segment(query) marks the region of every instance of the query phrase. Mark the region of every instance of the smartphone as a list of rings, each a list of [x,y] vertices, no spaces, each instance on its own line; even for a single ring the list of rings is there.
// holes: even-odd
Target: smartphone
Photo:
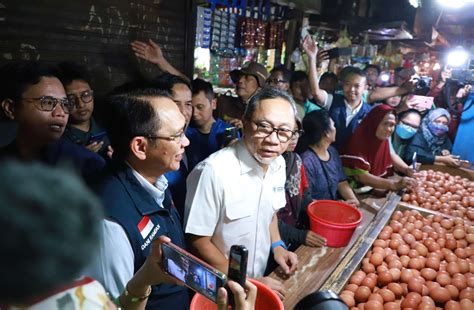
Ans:
[[[352,49],[350,48],[334,48],[327,51],[328,54],[330,59],[337,58],[341,56],[350,56],[352,53]]]
[[[243,287],[245,287],[247,270],[248,252],[247,248],[242,245],[233,245],[230,250],[229,257],[228,279],[234,281],[238,283]],[[228,289],[229,303],[234,308],[234,302],[233,295],[230,289]]]
[[[189,288],[204,296],[215,303],[217,303],[217,293],[219,288],[225,285],[227,278],[225,274],[219,271],[203,261],[197,258],[183,249],[171,243],[162,243],[163,263],[163,268],[165,272],[184,283]]]
[[[423,110],[432,109],[430,108],[434,105],[433,104],[434,97],[422,96],[414,95],[410,100],[410,102],[414,104],[414,108],[418,110]]]
[[[90,144],[94,142],[98,142],[102,141],[102,140],[107,134],[108,133],[104,131],[90,136],[89,141],[88,139],[88,144]]]
[[[228,127],[230,128],[226,128],[224,132],[224,135],[227,140],[232,141],[232,140],[240,138],[240,136],[239,129],[236,127]]]

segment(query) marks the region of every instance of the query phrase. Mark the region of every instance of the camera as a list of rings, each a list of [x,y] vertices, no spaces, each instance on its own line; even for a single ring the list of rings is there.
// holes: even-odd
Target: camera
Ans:
[[[432,80],[432,78],[428,76],[422,76],[418,78],[417,79],[416,89],[419,90],[428,88],[428,90],[431,86]]]

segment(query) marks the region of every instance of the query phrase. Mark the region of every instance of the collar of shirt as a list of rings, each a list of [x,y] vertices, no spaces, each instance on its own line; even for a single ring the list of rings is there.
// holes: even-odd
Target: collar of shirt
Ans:
[[[124,162],[132,169],[132,173],[139,183],[147,193],[151,195],[158,205],[163,208],[163,201],[165,196],[165,192],[168,186],[168,182],[165,176],[161,175],[153,185],[149,182],[138,172],[126,161]]]
[[[240,166],[241,174],[245,174],[254,169],[258,169],[263,175],[263,170],[257,161],[249,151],[246,146],[243,138],[237,143],[235,145]],[[283,157],[280,155],[272,161],[268,167],[270,171],[277,171],[283,167],[284,161]]]
[[[347,116],[351,115],[355,115],[359,112],[362,107],[363,103],[363,100],[361,100],[357,106],[353,109],[349,103],[348,103],[346,99],[344,99],[344,101],[346,108],[346,114]]]

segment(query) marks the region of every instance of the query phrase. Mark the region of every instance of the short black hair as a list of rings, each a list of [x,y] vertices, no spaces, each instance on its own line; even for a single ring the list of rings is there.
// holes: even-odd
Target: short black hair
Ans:
[[[60,71],[58,67],[54,65],[37,61],[19,61],[6,64],[0,70],[0,102],[6,99],[11,99],[16,105],[20,102],[23,94],[30,86],[38,84],[42,77],[51,77],[60,78]]]
[[[338,80],[337,75],[335,73],[328,71],[324,73],[323,73],[320,78],[319,82],[320,82],[326,79],[333,79],[336,83]]]
[[[367,81],[367,75],[365,71],[359,68],[351,66],[348,66],[342,69],[340,77],[343,82],[349,77],[353,75],[356,75],[362,77]]]
[[[406,116],[410,114],[416,114],[421,118],[422,118],[422,114],[417,110],[412,108],[401,112],[397,114],[397,119],[400,120],[404,118]]]
[[[331,125],[329,112],[324,109],[313,111],[305,115],[302,122],[304,133],[303,137],[305,142],[309,145],[318,144],[324,136],[329,130]]]
[[[192,92],[192,87],[189,81],[180,76],[174,75],[167,72],[166,72],[153,79],[152,78],[151,84],[160,89],[166,90],[170,93],[172,92],[172,88],[177,84],[185,84]]]
[[[161,127],[161,122],[158,114],[151,104],[150,99],[158,97],[171,98],[169,92],[164,90],[152,87],[146,87],[125,93],[121,93],[113,95],[108,99],[109,108],[112,121],[109,123],[108,134],[113,150],[114,148],[113,158],[119,160],[125,160],[130,153],[129,146],[130,141],[136,136],[141,135],[154,135]]]
[[[274,87],[265,87],[260,90],[252,97],[247,105],[244,113],[243,118],[247,120],[251,120],[253,115],[259,104],[262,100],[271,99],[281,98],[289,102],[292,107],[295,116],[296,118],[296,109],[295,102],[292,96],[288,94],[288,92],[279,89]]]
[[[86,67],[74,62],[62,62],[58,64],[60,71],[60,79],[62,83],[66,86],[71,84],[75,80],[80,80],[90,84],[90,76],[88,72]]]
[[[270,74],[276,72],[281,72],[282,75],[284,80],[288,82],[290,82],[290,81],[292,77],[292,72],[285,67],[286,66],[281,65],[276,67],[275,67],[271,70]]]
[[[376,70],[378,75],[379,73],[380,75],[381,70],[380,66],[373,64],[368,64],[364,69],[365,73],[366,71],[367,73],[368,69],[372,68]]]
[[[214,98],[215,96],[212,84],[202,79],[196,78],[198,79],[193,80],[192,83],[192,94],[193,96],[197,95],[201,92],[203,92],[207,99],[211,102]]]
[[[96,253],[100,234],[100,221],[104,218],[100,201],[73,172],[63,168],[46,166],[39,163],[28,163],[13,161],[5,161],[0,164],[0,178],[9,182],[0,182],[0,229],[2,236],[0,243],[2,251],[0,262],[3,267],[1,272],[0,297],[0,304],[22,304],[49,293],[75,280]]]
[[[296,82],[305,80],[309,80],[309,78],[306,72],[302,71],[294,71],[291,76],[290,82],[290,86],[294,84]]]

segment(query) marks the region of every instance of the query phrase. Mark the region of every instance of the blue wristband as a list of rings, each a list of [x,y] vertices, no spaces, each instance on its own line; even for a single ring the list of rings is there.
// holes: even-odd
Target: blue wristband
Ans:
[[[282,246],[285,250],[287,250],[287,246],[286,245],[282,240],[279,240],[277,241],[273,243],[272,243],[271,247],[271,251],[274,252],[274,249],[278,247],[278,246]]]

